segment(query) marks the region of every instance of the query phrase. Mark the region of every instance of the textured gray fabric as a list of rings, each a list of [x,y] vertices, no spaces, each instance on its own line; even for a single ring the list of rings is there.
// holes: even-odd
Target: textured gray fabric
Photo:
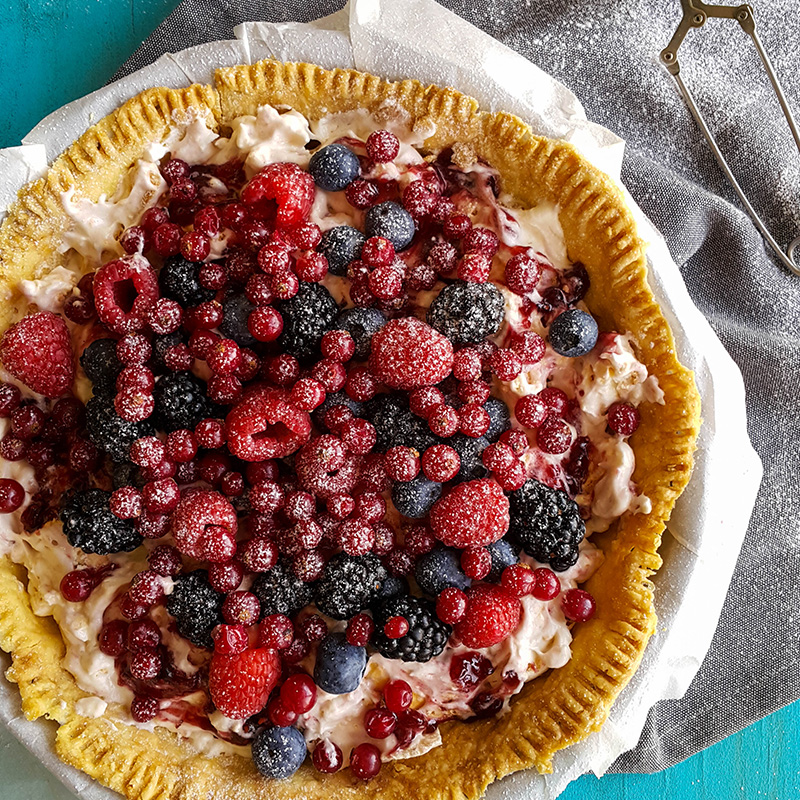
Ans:
[[[800,279],[783,270],[767,253],[753,225],[742,211],[667,73],[658,65],[657,55],[669,40],[681,14],[678,0],[553,0],[476,3],[469,0],[443,0],[444,5],[525,56],[571,88],[583,102],[589,118],[610,128],[629,142],[622,176],[636,201],[664,235],[692,295],[743,372],[748,396],[750,436],[765,465],[764,481],[713,644],[698,676],[682,700],[659,703],[651,712],[639,746],[619,759],[613,771],[651,772],[671,765],[800,697],[800,632],[795,613],[800,604],[800,473],[797,450],[800,439]],[[749,39],[731,22],[712,21],[702,31],[692,31],[680,52],[683,72],[755,206],[761,210],[777,240],[786,243],[800,232],[800,157]],[[339,9],[343,1],[185,0],[122,68],[117,78],[154,61],[161,54],[216,39],[232,38],[233,25],[249,20],[308,21]],[[785,21],[793,3],[754,1],[755,17],[791,103],[800,111],[800,72],[796,71],[797,43]]]

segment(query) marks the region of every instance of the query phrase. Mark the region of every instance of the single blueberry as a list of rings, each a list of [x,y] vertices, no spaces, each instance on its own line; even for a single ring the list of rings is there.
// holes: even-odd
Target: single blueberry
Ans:
[[[370,605],[374,606],[382,601],[390,598],[409,594],[409,585],[407,580],[401,576],[388,575],[370,601]]]
[[[324,190],[331,191],[339,191],[345,188],[360,175],[360,165],[358,157],[345,145],[334,143],[319,150],[310,158],[308,169],[317,186]]]
[[[563,356],[570,357],[578,357],[586,354],[595,346],[598,336],[598,326],[596,320],[589,314],[579,309],[570,309],[562,313],[555,319],[550,327],[548,338],[550,344],[556,352]]]
[[[324,232],[317,250],[327,258],[330,273],[337,276],[346,276],[348,264],[360,257],[362,247],[366,239],[365,235],[356,228],[346,225],[342,225],[330,229]]]
[[[354,341],[355,347],[353,358],[357,360],[366,360],[370,353],[372,337],[386,324],[387,319],[380,311],[374,308],[361,308],[357,307],[344,310],[339,315],[335,323],[336,328],[349,332]]]
[[[320,642],[317,653],[313,677],[318,687],[330,694],[344,694],[354,691],[359,685],[366,669],[367,661],[367,653],[365,648],[348,644],[344,633],[331,633]]]
[[[500,438],[501,434],[510,428],[510,412],[504,401],[497,397],[491,396],[486,401],[484,408],[489,415],[490,423],[488,430],[484,434],[485,438],[490,442],[495,442]]]
[[[511,543],[504,539],[499,540],[486,546],[491,556],[491,566],[490,571],[485,580],[491,582],[499,582],[503,571],[508,566],[518,563],[519,559],[518,552]]]
[[[433,597],[437,597],[445,588],[452,587],[465,591],[471,586],[472,580],[462,571],[459,554],[455,549],[444,547],[437,547],[418,558],[415,568],[415,577],[421,589]]]
[[[275,779],[283,779],[291,776],[299,769],[305,759],[307,752],[306,743],[302,733],[296,727],[268,727],[256,734],[252,744],[252,756],[254,764],[260,773],[267,777]]]
[[[400,205],[391,201],[386,201],[368,209],[365,218],[365,230],[367,237],[380,236],[392,242],[396,251],[400,251],[409,246],[415,234],[416,230],[414,221],[410,214]]]
[[[410,482],[396,482],[392,488],[392,501],[399,513],[407,518],[418,519],[425,517],[442,494],[442,484],[428,480],[423,475],[419,475]]]

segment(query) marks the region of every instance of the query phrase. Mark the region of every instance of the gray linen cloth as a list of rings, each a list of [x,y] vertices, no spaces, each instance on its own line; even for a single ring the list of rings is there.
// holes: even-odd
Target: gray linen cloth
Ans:
[[[684,699],[659,703],[652,709],[638,747],[619,758],[612,772],[651,772],[666,768],[800,697],[800,631],[795,614],[800,606],[800,410],[800,279],[778,266],[740,206],[667,73],[659,66],[658,55],[676,28],[681,12],[678,0],[515,0],[476,3],[471,0],[442,0],[442,4],[520,53],[573,90],[583,102],[588,118],[610,128],[628,142],[622,177],[634,198],[665,237],[691,294],[742,371],[747,389],[750,436],[766,467],[763,484],[710,652]],[[751,43],[735,22],[713,20],[700,31],[691,31],[680,51],[683,73],[753,204],[760,210],[774,236],[784,244],[800,233],[800,156]],[[343,0],[184,0],[119,71],[118,78],[150,63],[162,54],[213,40],[233,38],[233,26],[245,21],[310,21],[340,9]],[[800,73],[797,69],[797,43],[788,24],[791,3],[753,0],[756,22],[792,105],[800,111]]]

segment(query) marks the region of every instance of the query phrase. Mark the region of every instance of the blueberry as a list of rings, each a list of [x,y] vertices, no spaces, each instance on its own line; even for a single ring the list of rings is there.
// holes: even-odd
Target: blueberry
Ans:
[[[399,513],[407,518],[418,519],[426,516],[434,504],[442,494],[442,484],[428,480],[423,475],[419,475],[410,482],[396,482],[392,488],[392,501]]]
[[[495,442],[500,438],[501,434],[510,428],[510,412],[504,401],[499,398],[493,396],[488,398],[484,406],[490,418],[490,425],[484,436],[490,442]]]
[[[390,598],[409,594],[409,585],[407,580],[401,576],[388,575],[370,601],[370,605],[374,606],[382,601]]]
[[[358,157],[346,146],[334,143],[319,150],[311,157],[308,168],[317,186],[324,190],[331,191],[339,191],[346,188],[360,173],[360,165]]]
[[[317,249],[321,253],[326,256],[330,273],[337,276],[346,276],[348,264],[360,257],[361,251],[366,238],[362,232],[351,226],[342,225],[330,229],[323,233],[321,241]]]
[[[357,689],[365,672],[367,663],[367,653],[365,648],[348,644],[344,633],[331,633],[320,642],[317,653],[313,677],[318,687],[330,694],[345,694]]]
[[[483,451],[491,442],[484,436],[474,438],[458,433],[448,439],[447,442],[459,455],[461,463],[460,469],[455,479],[459,483],[464,481],[477,479],[485,476],[487,471],[482,462],[481,457]]]
[[[244,294],[233,294],[223,301],[223,319],[219,326],[220,332],[226,337],[232,339],[239,345],[243,347],[252,347],[256,341],[248,329],[247,322],[249,316],[255,307]]]
[[[578,357],[586,354],[595,346],[598,336],[598,328],[597,323],[591,315],[579,309],[570,309],[560,314],[553,322],[550,328],[548,339],[550,344],[556,352],[563,356],[570,357]]]
[[[256,734],[252,744],[252,756],[254,764],[260,773],[269,778],[278,779],[288,778],[298,770],[304,761],[307,753],[306,743],[302,734],[296,727],[268,727]]]
[[[444,547],[437,547],[422,556],[416,561],[415,576],[417,582],[422,590],[433,597],[437,597],[445,588],[454,587],[466,591],[471,585],[471,579],[462,571],[459,554],[455,549]]]
[[[518,552],[511,543],[503,539],[497,541],[486,546],[491,556],[491,569],[485,580],[492,582],[499,582],[503,571],[508,566],[519,562]]]
[[[353,358],[357,360],[366,360],[370,353],[372,337],[386,324],[387,319],[381,312],[374,308],[360,308],[356,307],[342,311],[335,322],[336,328],[348,331],[355,342],[355,350]]]
[[[365,230],[367,237],[380,236],[392,242],[396,251],[400,251],[406,248],[411,242],[416,231],[415,224],[410,214],[400,205],[391,201],[385,201],[369,209],[366,214],[365,221]]]

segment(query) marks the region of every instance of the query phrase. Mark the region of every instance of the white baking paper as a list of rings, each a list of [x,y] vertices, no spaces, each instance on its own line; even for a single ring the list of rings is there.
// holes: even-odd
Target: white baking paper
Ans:
[[[661,551],[665,564],[655,579],[659,625],[635,677],[620,696],[602,730],[556,756],[552,776],[525,770],[492,785],[486,800],[554,800],[572,780],[589,771],[601,776],[620,754],[636,745],[650,708],[658,701],[682,696],[701,665],[712,639],[761,480],[762,466],[748,439],[742,378],[736,366],[692,301],[662,237],[626,193],[643,238],[649,242],[648,257],[652,288],[672,328],[681,360],[695,372],[703,403],[703,421],[693,478],[674,511]],[[182,86],[192,82],[211,82],[215,66],[251,63],[265,57],[356,68],[392,79],[415,78],[423,82],[452,86],[477,98],[483,108],[515,112],[541,134],[571,141],[587,158],[618,182],[624,144],[614,133],[587,120],[577,96],[527,60],[431,0],[352,0],[343,11],[309,24],[252,22],[235,29],[237,40],[210,43],[160,57],[153,65],[52,113],[25,137],[24,147],[0,151],[0,164],[14,163],[15,172],[0,171],[0,203],[6,203],[23,182],[42,173],[44,152],[51,160],[91,124],[138,91],[153,85]],[[0,715],[19,739],[84,800],[107,800],[118,795],[87,781],[82,774],[61,764],[53,755],[50,724],[21,721],[15,693],[0,689]]]

